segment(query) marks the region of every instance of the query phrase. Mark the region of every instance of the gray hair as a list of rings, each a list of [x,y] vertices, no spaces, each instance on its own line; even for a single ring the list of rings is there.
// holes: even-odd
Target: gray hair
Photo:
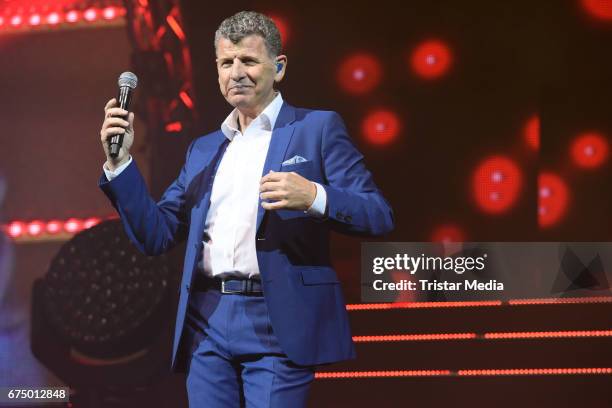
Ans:
[[[241,41],[244,37],[255,34],[259,35],[264,39],[265,45],[269,55],[273,58],[277,56],[281,53],[282,46],[280,33],[277,27],[271,18],[258,12],[250,11],[241,11],[232,16],[225,19],[220,25],[215,34],[215,50],[217,50],[218,43],[221,38],[229,39],[232,43],[236,44]]]

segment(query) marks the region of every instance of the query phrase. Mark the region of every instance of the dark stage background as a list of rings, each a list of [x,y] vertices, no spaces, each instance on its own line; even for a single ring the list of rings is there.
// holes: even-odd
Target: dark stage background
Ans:
[[[0,168],[9,187],[1,213],[9,235],[14,235],[15,262],[10,283],[0,289],[0,300],[30,312],[32,282],[45,274],[51,260],[72,234],[54,238],[18,235],[11,226],[36,220],[104,219],[115,212],[96,185],[104,158],[98,141],[104,103],[115,94],[117,74],[132,69],[141,79],[134,103],[137,114],[135,158],[156,198],[178,174],[187,146],[194,138],[217,129],[231,109],[219,93],[213,47],[214,32],[224,18],[241,10],[257,10],[273,16],[282,26],[288,60],[287,75],[279,88],[285,100],[295,106],[339,111],[381,190],[394,208],[396,228],[385,241],[612,241],[609,144],[612,127],[610,97],[612,90],[612,1],[579,0],[494,2],[483,0],[451,1],[303,2],[241,1],[215,3],[189,0],[178,3],[192,64],[193,122],[176,133],[151,126],[161,120],[145,116],[160,67],[139,55],[123,21],[34,29],[9,29],[9,17],[21,6],[28,11],[28,1],[11,0],[0,6],[0,67],[3,135],[0,144]],[[315,382],[312,406],[517,406],[610,406],[610,376],[549,376],[536,374],[521,376],[371,378]],[[358,362],[322,370],[410,370],[581,367],[610,367],[612,341],[600,337],[591,339],[525,340],[514,342],[443,342],[359,346]],[[610,329],[610,306],[596,302],[591,304],[468,308],[409,309],[377,315],[370,310],[351,314],[354,334],[485,332],[489,331],[598,330]],[[334,261],[349,304],[360,303],[359,255],[361,239],[333,236]],[[182,378],[164,376],[152,399],[161,407],[184,403]],[[34,362],[40,384],[63,384],[63,379]],[[182,247],[170,254],[179,269],[182,261]],[[572,148],[585,135],[593,136],[584,147]],[[16,362],[5,357],[5,376]],[[36,1],[36,8],[52,2]],[[179,400],[165,399],[174,392]]]

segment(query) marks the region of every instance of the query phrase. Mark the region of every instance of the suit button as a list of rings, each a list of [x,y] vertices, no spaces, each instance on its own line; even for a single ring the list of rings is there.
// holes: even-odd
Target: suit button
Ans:
[[[185,286],[186,291],[189,292],[190,292],[191,287],[189,286],[191,285],[187,284]]]

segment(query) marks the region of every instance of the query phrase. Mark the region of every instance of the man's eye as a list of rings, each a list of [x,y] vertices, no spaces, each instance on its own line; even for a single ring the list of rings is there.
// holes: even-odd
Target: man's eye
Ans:
[[[224,62],[220,65],[224,68],[227,68],[231,66],[231,63],[229,62]]]

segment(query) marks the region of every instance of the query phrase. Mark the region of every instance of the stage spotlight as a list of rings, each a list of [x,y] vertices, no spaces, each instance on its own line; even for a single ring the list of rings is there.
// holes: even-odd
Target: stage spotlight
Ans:
[[[142,254],[129,242],[120,220],[111,220],[83,231],[64,244],[52,261],[45,276],[35,282],[33,293],[32,320],[32,349],[36,357],[69,386],[78,391],[122,387],[150,386],[154,377],[168,375],[171,352],[173,314],[175,310],[179,273],[178,265],[168,256],[149,257]]]
[[[51,12],[47,17],[47,20],[48,24],[53,25],[58,24],[60,20],[60,18],[59,13],[55,12]]]
[[[29,17],[28,21],[31,26],[36,26],[40,25],[41,22],[41,18],[39,14],[34,14]]]
[[[517,200],[522,186],[522,177],[520,169],[514,161],[508,158],[501,156],[493,156],[483,160],[476,168],[473,174],[472,183],[472,188],[476,203],[480,209],[487,213],[493,214],[497,214],[505,212],[511,208]]]
[[[90,8],[86,10],[83,15],[84,19],[90,22],[95,21],[97,18],[97,10],[93,8]]]
[[[353,94],[363,94],[372,91],[380,83],[382,68],[377,58],[369,54],[364,53],[360,53],[349,56],[341,63],[337,72],[337,79],[340,86],[344,91]]]
[[[7,228],[7,234],[12,238],[16,238],[24,234],[26,230],[26,226],[23,222],[15,221],[9,224]]]
[[[73,23],[79,20],[79,15],[77,11],[73,10],[71,11],[69,11],[66,15],[66,21]]]
[[[14,15],[10,20],[10,24],[14,27],[17,27],[21,25],[22,21],[22,17],[18,15]]]
[[[64,223],[64,230],[67,232],[71,233],[75,233],[81,230],[82,228],[82,223],[79,219],[71,218]]]
[[[47,221],[46,228],[47,233],[52,234],[57,234],[61,232],[62,230],[62,222],[58,220],[52,220],[48,222]]]
[[[538,151],[540,147],[540,119],[538,115],[535,115],[529,118],[524,127],[523,135],[525,142],[529,148],[535,151]]]
[[[117,12],[115,8],[113,7],[106,7],[105,9],[104,7],[102,14],[104,19],[109,20],[110,20],[116,17],[117,16]]]
[[[596,18],[601,20],[612,21],[612,0],[582,0],[581,2],[584,9],[592,16]]]
[[[601,166],[607,160],[609,151],[608,141],[606,139],[602,134],[595,132],[587,132],[589,133],[584,133],[575,138],[571,146],[571,157],[576,165],[583,168],[595,168]]]
[[[433,231],[431,235],[430,241],[433,242],[449,243],[452,242],[465,242],[465,235],[460,227],[456,225],[452,224],[437,226]]]
[[[45,225],[43,222],[39,221],[33,221],[28,224],[27,229],[27,233],[32,236],[37,236],[43,233],[45,229]]]
[[[83,228],[86,229],[90,228],[100,223],[101,221],[101,219],[96,217],[86,219],[83,223]]]
[[[451,53],[449,47],[441,41],[437,40],[429,40],[418,45],[411,55],[410,60],[410,64],[417,75],[425,79],[436,79],[446,74],[450,68],[452,61]]]
[[[378,110],[367,115],[362,123],[362,131],[366,140],[373,145],[382,146],[387,145],[394,141],[398,137],[400,130],[400,121],[397,115],[391,111],[383,110]]]
[[[566,213],[569,200],[569,194],[567,186],[563,179],[554,173],[545,172],[538,175],[538,223],[541,228],[548,228],[558,223]]]

